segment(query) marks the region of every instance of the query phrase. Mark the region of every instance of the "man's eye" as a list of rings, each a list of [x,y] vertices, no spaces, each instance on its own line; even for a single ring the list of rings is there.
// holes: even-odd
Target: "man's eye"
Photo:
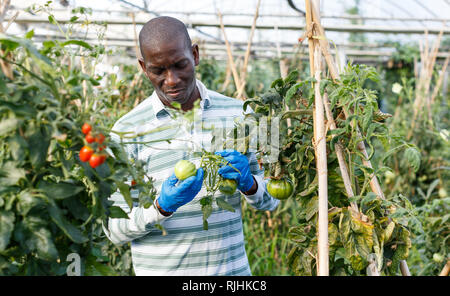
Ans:
[[[162,73],[164,69],[160,68],[150,68],[150,72],[154,74],[158,74],[156,75],[162,74]]]
[[[187,66],[187,61],[182,61],[176,64],[177,69],[178,68],[183,68]]]

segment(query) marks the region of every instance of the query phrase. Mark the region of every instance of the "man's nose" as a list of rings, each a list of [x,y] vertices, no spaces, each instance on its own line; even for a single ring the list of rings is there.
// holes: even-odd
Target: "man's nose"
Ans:
[[[165,80],[165,84],[170,87],[176,86],[180,80],[176,72],[170,69],[167,71],[167,75]]]

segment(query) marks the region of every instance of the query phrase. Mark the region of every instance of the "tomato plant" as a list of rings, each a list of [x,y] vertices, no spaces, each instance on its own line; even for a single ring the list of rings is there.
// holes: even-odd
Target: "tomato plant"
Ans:
[[[105,104],[114,99],[109,92],[96,93],[97,109],[88,100],[94,96],[93,88],[98,86],[100,77],[83,73],[75,60],[87,58],[97,59],[106,53],[103,47],[90,45],[84,41],[68,38],[64,41],[45,41],[39,48],[32,43],[33,30],[23,38],[0,34],[0,46],[5,52],[13,54],[0,57],[7,64],[13,68],[13,80],[0,72],[0,246],[0,275],[64,275],[70,262],[67,258],[69,254],[76,253],[81,257],[81,275],[100,275],[132,274],[130,253],[126,246],[119,249],[111,244],[104,236],[102,226],[108,223],[108,218],[128,218],[127,214],[120,208],[113,206],[108,199],[115,190],[120,190],[128,202],[132,202],[127,183],[133,179],[140,180],[135,187],[145,195],[138,202],[146,205],[155,195],[151,178],[144,179],[143,165],[130,163],[122,145],[110,142],[101,136],[87,148],[85,136],[91,132],[95,135],[108,134],[112,124],[121,113],[110,109],[108,114],[103,113]],[[93,159],[95,150],[102,150],[101,164],[93,168],[85,161]],[[86,15],[86,10],[80,9],[73,13]],[[47,4],[39,10],[49,10]]]
[[[396,274],[400,260],[407,258],[411,244],[407,221],[415,217],[408,209],[410,202],[402,195],[387,196],[385,200],[379,198],[370,191],[369,182],[373,174],[379,177],[388,169],[383,164],[379,167],[369,168],[363,165],[357,145],[363,138],[369,148],[368,158],[373,159],[375,143],[383,143],[386,154],[392,149],[414,149],[410,161],[413,167],[417,165],[417,148],[398,137],[390,137],[384,122],[390,116],[378,110],[376,93],[364,87],[367,79],[377,81],[377,74],[373,68],[362,65],[349,65],[339,81],[335,83],[326,79],[321,82],[321,91],[329,94],[331,105],[337,124],[337,130],[327,132],[328,170],[330,275],[346,274],[351,275],[365,274],[367,265],[374,260],[378,269],[385,274]],[[293,180],[293,197],[298,204],[298,225],[292,225],[288,235],[293,245],[288,257],[288,263],[294,273],[301,275],[314,275],[316,274],[318,195],[317,197],[318,182],[316,173],[312,117],[312,104],[315,98],[311,86],[316,82],[312,77],[297,82],[299,72],[293,71],[285,79],[280,78],[274,81],[270,90],[258,97],[245,102],[253,107],[255,114],[248,114],[258,120],[264,116],[269,118],[280,117],[280,151],[277,163],[262,163],[268,176],[280,180],[287,178]],[[356,196],[348,198],[339,171],[339,164],[333,152],[335,143],[340,143],[345,149],[354,191]],[[344,108],[352,114],[348,119],[344,119],[341,114]],[[350,206],[350,202],[357,202],[359,211],[354,211]],[[267,151],[259,150],[259,157],[263,158]],[[361,134],[357,133],[355,126],[360,126]]]

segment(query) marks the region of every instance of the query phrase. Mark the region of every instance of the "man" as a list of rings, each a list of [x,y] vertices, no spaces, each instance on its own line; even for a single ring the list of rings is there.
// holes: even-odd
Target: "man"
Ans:
[[[188,159],[198,165],[199,159],[183,150],[183,144],[162,142],[159,147],[140,144],[127,145],[127,152],[131,158],[142,160],[146,165],[147,174],[154,179],[154,185],[158,192],[154,204],[148,208],[136,206],[130,211],[120,193],[116,192],[111,197],[115,204],[123,208],[128,214],[130,219],[110,219],[105,233],[114,244],[130,242],[135,275],[251,275],[247,257],[245,251],[241,212],[241,191],[249,204],[258,210],[274,210],[279,202],[267,193],[263,172],[259,167],[253,152],[246,156],[234,150],[217,151],[216,154],[221,155],[233,166],[222,166],[218,172],[225,178],[237,180],[239,190],[232,196],[220,196],[235,208],[235,212],[225,211],[214,205],[212,215],[208,218],[209,230],[203,230],[203,219],[199,200],[206,195],[206,189],[202,187],[204,172],[200,167],[196,175],[181,181],[175,177],[173,167],[181,159]],[[196,101],[200,100],[200,116],[212,121],[243,116],[243,102],[235,99],[229,98],[209,90],[195,78],[195,67],[199,62],[199,50],[197,45],[192,45],[185,25],[177,19],[169,17],[157,17],[146,23],[139,35],[140,47],[142,58],[138,62],[156,90],[152,95],[123,117],[114,125],[113,130],[122,132],[143,130],[147,128],[168,127],[174,120],[171,116],[173,103],[178,103],[184,111],[192,110]],[[194,136],[187,131],[167,128],[155,133],[150,133],[135,140],[140,143],[174,137],[184,136],[188,139]],[[160,224],[167,231],[166,236],[156,225]],[[113,140],[119,140],[112,134]]]

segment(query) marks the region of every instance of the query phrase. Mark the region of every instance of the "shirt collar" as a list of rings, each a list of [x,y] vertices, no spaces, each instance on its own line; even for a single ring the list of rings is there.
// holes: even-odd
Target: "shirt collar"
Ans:
[[[150,97],[154,111],[157,118],[157,119],[161,119],[165,117],[166,116],[170,115],[170,108],[166,107],[161,101],[157,95],[155,90]],[[208,94],[207,88],[205,86],[201,81],[196,79],[196,87],[198,88],[200,95],[201,99],[200,104],[201,109],[204,110],[210,108],[211,104],[211,100]]]

